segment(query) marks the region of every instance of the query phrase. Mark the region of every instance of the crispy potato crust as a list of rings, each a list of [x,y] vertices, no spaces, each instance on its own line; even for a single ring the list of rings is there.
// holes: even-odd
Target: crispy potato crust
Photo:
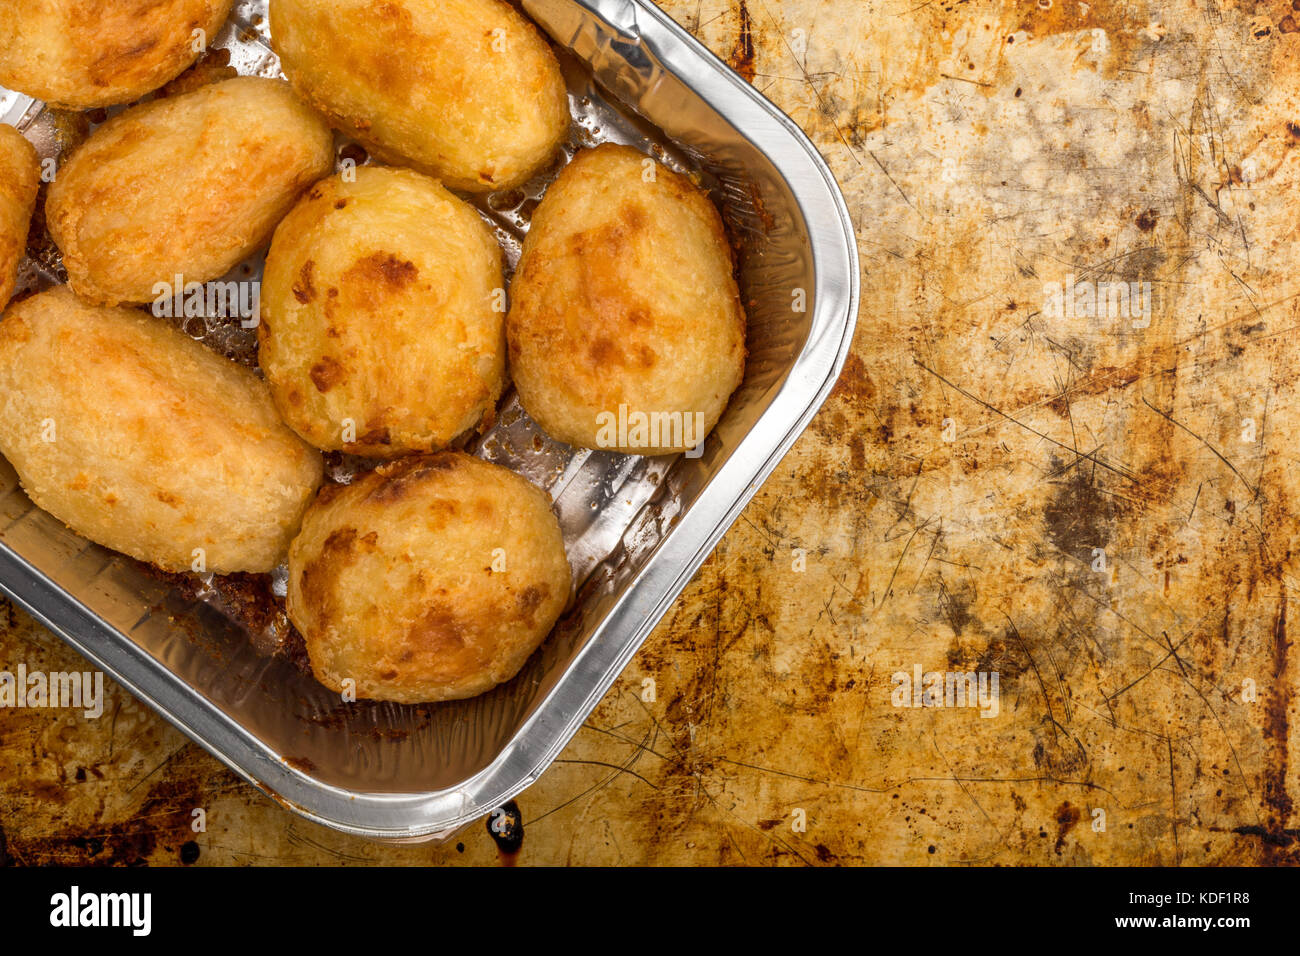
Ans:
[[[285,82],[263,78],[237,77],[195,91],[133,107],[99,127],[61,168],[46,197],[47,226],[63,255],[72,288],[87,301],[106,305],[150,302],[160,294],[156,286],[182,274],[186,283],[216,279],[269,241],[275,227],[307,187],[330,171],[333,164],[332,136],[325,124],[297,99]]]
[[[203,30],[206,45],[227,19],[233,0],[38,0],[34,2],[6,2],[0,5],[0,85],[26,93],[60,108],[85,109],[130,102],[170,81],[195,61],[203,48],[195,49],[195,30]]]
[[[35,205],[40,179],[40,164],[35,148],[12,126],[0,124],[0,312],[6,306],[13,293],[17,266],[24,254],[31,217]]]
[[[533,25],[502,0],[275,0],[270,9],[271,38],[285,74],[301,96],[341,131],[365,144],[377,157],[429,173],[454,189],[483,192],[517,186],[550,161],[570,126],[566,90],[556,57]]]
[[[308,512],[289,552],[288,614],[304,638],[315,677],[325,686],[342,692],[350,678],[358,697],[413,703],[472,697],[512,678],[547,635],[568,601],[571,579],[561,532],[546,494],[512,471],[457,452],[446,452],[391,462],[345,486],[328,486]]]
[[[277,228],[264,271],[259,361],[284,419],[305,439],[320,448],[383,458],[442,448],[478,423],[501,394],[505,379],[504,288],[501,251],[490,229],[473,209],[426,176],[409,170],[361,167],[352,183],[337,175],[314,186]]]
[[[511,372],[523,406],[550,436],[572,445],[650,455],[686,450],[715,426],[744,373],[746,320],[733,274],[733,262],[719,213],[704,193],[683,178],[628,147],[605,145],[579,154],[552,185],[534,214],[513,285],[507,327]],[[659,420],[660,426],[637,432],[638,415]]]
[[[197,548],[210,572],[268,572],[281,560],[322,477],[322,458],[281,423],[265,385],[251,370],[234,364],[157,319],[137,310],[86,305],[63,286],[13,304],[0,322],[0,451],[11,462],[31,500],[86,538],[168,570],[194,570]]]

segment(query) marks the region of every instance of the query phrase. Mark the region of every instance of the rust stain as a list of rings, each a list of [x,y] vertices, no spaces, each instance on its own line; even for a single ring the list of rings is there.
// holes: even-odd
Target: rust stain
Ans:
[[[753,22],[744,0],[737,0],[736,5],[739,27],[737,36],[728,58],[729,65],[748,82],[752,84],[756,74],[754,61],[755,55],[753,36]]]

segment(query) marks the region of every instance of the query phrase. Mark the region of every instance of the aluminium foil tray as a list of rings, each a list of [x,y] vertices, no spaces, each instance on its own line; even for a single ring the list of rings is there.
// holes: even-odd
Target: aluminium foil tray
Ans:
[[[386,840],[444,839],[499,806],[537,779],[572,737],[720,538],[825,400],[847,355],[857,317],[859,277],[855,237],[845,202],[825,162],[793,122],[647,0],[523,0],[522,7],[554,41],[568,83],[575,126],[563,160],[579,147],[610,141],[634,145],[709,188],[737,250],[739,281],[749,320],[746,377],[699,457],[642,457],[571,449],[546,437],[508,394],[493,428],[466,449],[524,474],[552,494],[575,575],[575,603],[515,679],[476,699],[423,706],[339,701],[223,611],[219,582],[196,598],[128,559],[83,540],[27,501],[11,468],[0,459],[0,587],[41,622],[228,766],[291,810],[341,831]],[[242,0],[214,44],[240,73],[280,76],[267,36],[266,0]],[[471,198],[496,231],[513,267],[532,210],[562,162],[511,193]],[[24,130],[45,157],[59,153],[58,117],[26,97],[0,90],[0,118]],[[188,332],[230,353],[239,351],[241,331],[215,320]],[[58,261],[26,262],[28,285],[58,281]],[[260,275],[256,262],[244,265],[241,278]]]

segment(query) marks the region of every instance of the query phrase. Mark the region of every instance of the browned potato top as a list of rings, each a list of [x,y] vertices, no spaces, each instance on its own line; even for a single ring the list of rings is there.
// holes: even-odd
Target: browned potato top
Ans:
[[[162,86],[193,63],[228,17],[233,0],[8,0],[0,4],[0,84],[60,107],[83,109],[130,102]]]
[[[410,170],[363,166],[352,176],[337,175],[318,183],[277,228],[264,272],[259,360],[283,416],[298,433],[319,448],[384,458],[441,448],[479,423],[500,396],[505,381],[504,286],[501,251],[493,234],[474,209],[428,177]]]
[[[328,486],[308,512],[289,555],[288,613],[304,637],[315,676],[325,686],[362,697],[411,703],[471,697],[513,677],[550,630],[569,599],[570,573],[560,530],[546,494],[515,473],[456,451],[391,462],[345,486]]]
[[[322,477],[321,457],[282,424],[263,382],[253,372],[222,357],[158,319],[135,309],[98,307],[83,303],[66,287],[58,287],[12,305],[0,322],[0,451],[13,466],[31,500],[81,534],[108,547],[169,570],[268,572],[280,561]]]
[[[300,102],[284,81],[252,77],[237,77],[184,94],[135,106],[99,127],[60,169],[45,201],[48,230],[62,252],[72,288],[85,299],[104,304],[150,302],[160,294],[157,283],[173,283],[177,274],[187,282],[205,282],[220,276],[268,242],[275,227],[305,189],[333,168],[332,136],[323,122]]]
[[[457,189],[482,192],[517,186],[552,159],[570,124],[566,90],[556,58],[535,27],[503,0],[275,0],[270,7],[271,38],[286,76],[304,99],[327,116],[331,123],[387,161],[421,169]]]
[[[31,217],[35,204],[40,182],[40,167],[36,150],[14,127],[0,124],[0,312],[4,309],[13,293],[17,266],[24,254]]]
[[[706,195],[687,180],[629,147],[606,145],[580,153],[549,189],[533,217],[513,286],[507,329],[512,374],[524,407],[553,438],[575,445],[649,455],[684,450],[714,427],[744,372],[745,320],[721,217]],[[639,433],[639,416],[660,424]]]

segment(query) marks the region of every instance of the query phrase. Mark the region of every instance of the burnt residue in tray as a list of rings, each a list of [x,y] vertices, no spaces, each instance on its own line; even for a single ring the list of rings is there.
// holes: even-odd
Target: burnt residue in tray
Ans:
[[[240,572],[229,574],[198,574],[187,572],[169,572],[141,562],[136,562],[139,569],[149,576],[164,582],[185,600],[208,602],[248,633],[254,646],[265,654],[282,657],[304,674],[311,673],[304,639],[290,621],[285,610],[283,598],[276,594],[272,575]]]

